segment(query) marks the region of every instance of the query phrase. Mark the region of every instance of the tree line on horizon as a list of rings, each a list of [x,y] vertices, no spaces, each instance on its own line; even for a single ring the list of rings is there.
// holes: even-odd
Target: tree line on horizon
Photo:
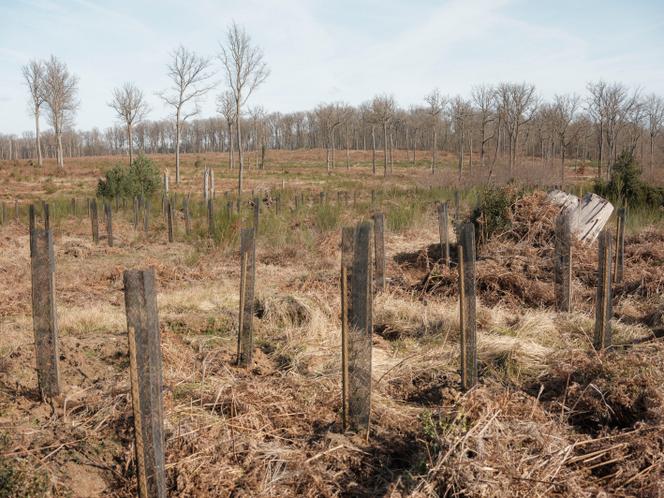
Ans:
[[[248,99],[270,74],[260,48],[253,45],[245,29],[232,22],[217,56],[224,85],[216,100],[218,117],[194,119],[201,111],[200,98],[219,87],[213,58],[202,57],[180,45],[173,51],[166,71],[171,86],[156,93],[172,112],[168,119],[147,121],[149,110],[143,91],[129,81],[114,89],[107,104],[116,112],[118,123],[103,130],[78,131],[73,127],[78,101],[78,79],[56,56],[44,61],[30,61],[23,69],[36,129],[19,137],[0,134],[0,159],[28,159],[41,165],[43,156],[56,158],[59,166],[64,168],[64,157],[126,154],[131,165],[134,151],[175,154],[176,183],[180,183],[180,152],[228,152],[231,169],[238,159],[238,187],[241,192],[245,152],[255,150],[255,167],[262,167],[266,149],[324,148],[328,172],[337,165],[336,151],[345,150],[345,165],[350,168],[350,150],[372,150],[372,172],[377,173],[377,150],[381,150],[383,175],[390,173],[394,150],[407,150],[407,159],[415,164],[415,150],[429,150],[428,166],[434,173],[437,168],[437,152],[446,151],[456,154],[459,172],[474,159],[489,177],[498,159],[507,162],[510,178],[521,155],[541,157],[543,161],[558,161],[561,183],[565,180],[565,162],[568,158],[596,163],[598,178],[609,178],[610,166],[624,149],[636,154],[652,173],[664,147],[661,134],[664,127],[664,99],[654,94],[646,95],[639,89],[631,89],[622,83],[588,82],[585,95],[561,94],[548,101],[541,98],[532,84],[508,82],[473,86],[468,97],[443,95],[437,88],[423,97],[421,105],[402,109],[391,95],[380,94],[355,107],[342,102],[322,103],[312,110],[286,113],[268,112],[261,106],[247,107]],[[44,111],[52,130],[40,131],[40,117]]]

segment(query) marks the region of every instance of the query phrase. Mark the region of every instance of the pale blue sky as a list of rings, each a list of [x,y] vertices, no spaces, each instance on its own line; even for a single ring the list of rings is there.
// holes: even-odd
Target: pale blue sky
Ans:
[[[27,96],[19,68],[31,58],[47,58],[51,53],[61,58],[80,79],[80,106],[75,125],[80,129],[111,126],[115,119],[107,104],[112,88],[130,79],[147,93],[152,109],[149,119],[166,118],[167,110],[153,94],[169,85],[164,72],[171,50],[180,44],[206,55],[215,55],[228,23],[233,19],[243,25],[264,51],[272,74],[249,105],[261,104],[269,111],[306,110],[323,101],[344,101],[355,105],[379,93],[391,93],[403,107],[422,103],[422,96],[437,86],[443,93],[468,95],[473,84],[523,80],[534,83],[545,98],[561,92],[583,92],[588,80],[617,80],[664,96],[664,0],[564,0],[552,1],[518,0],[311,0],[235,0],[0,0],[0,133],[18,133],[32,129],[32,120],[27,111]],[[216,114],[213,97],[203,104],[203,117]]]

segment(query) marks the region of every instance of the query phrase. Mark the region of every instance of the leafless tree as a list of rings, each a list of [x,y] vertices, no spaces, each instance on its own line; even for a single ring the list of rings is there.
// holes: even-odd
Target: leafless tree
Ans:
[[[427,95],[424,99],[427,105],[427,111],[429,115],[430,123],[432,130],[432,139],[431,172],[435,173],[437,142],[437,133],[441,115],[447,103],[447,99],[441,95],[438,89],[434,89],[431,93]]]
[[[486,85],[480,85],[472,88],[472,99],[477,111],[480,130],[480,163],[483,170],[485,165],[486,144],[495,137],[495,132],[489,136],[488,132],[488,128],[496,119],[495,109],[496,103],[496,93],[493,87]]]
[[[598,157],[597,177],[602,178],[602,169],[604,158],[604,132],[606,120],[604,115],[605,111],[604,105],[607,86],[606,82],[600,81],[595,83],[588,83],[587,88],[589,94],[586,101],[586,109],[595,126],[597,143]]]
[[[618,135],[623,128],[634,118],[633,113],[640,113],[639,89],[635,90],[630,94],[629,90],[625,85],[618,83],[614,83],[605,86],[601,107],[601,113],[605,122],[604,131],[610,159],[609,168],[607,168],[607,175],[610,176],[611,172],[611,163],[616,161],[617,156],[617,145]]]
[[[62,141],[63,128],[70,124],[78,105],[77,95],[78,91],[78,78],[70,73],[66,65],[52,55],[49,60],[45,62],[45,70],[43,82],[43,99],[48,109],[48,117],[55,134],[57,145],[57,163],[60,168],[64,168],[64,159]]]
[[[221,51],[219,57],[224,69],[227,84],[232,94],[235,105],[235,115],[236,133],[239,156],[238,185],[238,203],[241,203],[244,164],[243,159],[240,121],[243,107],[251,95],[269,76],[269,70],[265,62],[262,50],[258,47],[252,45],[251,39],[244,29],[233,22],[226,32],[226,45],[220,44]]]
[[[561,188],[564,188],[565,178],[565,155],[566,149],[569,145],[571,137],[569,132],[570,126],[576,115],[579,105],[579,96],[575,94],[571,95],[554,95],[552,122],[552,127],[556,134],[560,145],[561,171]]]
[[[145,100],[143,92],[130,82],[126,82],[120,87],[113,90],[111,102],[108,104],[116,113],[126,127],[128,143],[129,163],[131,166],[133,159],[133,126],[143,119],[150,110]]]
[[[229,168],[234,169],[234,144],[233,127],[235,120],[235,105],[233,95],[230,91],[225,91],[217,97],[217,111],[223,115],[227,125],[229,145],[228,144],[229,156]]]
[[[518,144],[521,128],[532,119],[538,103],[534,85],[523,83],[501,83],[497,89],[497,95],[500,111],[503,115],[503,120],[509,143],[509,177],[512,179],[517,155]]]
[[[377,122],[381,124],[383,128],[384,163],[384,176],[387,176],[388,172],[388,125],[393,117],[396,109],[396,105],[393,97],[388,95],[383,95],[373,98],[371,106],[372,114]]]
[[[469,103],[459,96],[456,96],[451,103],[451,113],[457,139],[458,173],[460,181],[461,179],[463,169],[465,145],[465,139],[467,123],[470,119],[472,114],[472,109]]]
[[[43,163],[42,154],[40,128],[40,119],[41,109],[44,102],[45,93],[44,90],[45,66],[44,62],[35,60],[31,60],[28,64],[22,67],[22,71],[26,85],[30,94],[30,111],[35,120],[35,144],[36,148],[38,165],[42,166]]]
[[[199,100],[216,85],[212,80],[214,74],[211,70],[211,59],[200,56],[181,45],[171,53],[171,61],[168,65],[168,76],[171,81],[171,88],[158,93],[159,97],[169,106],[174,109],[175,127],[175,134],[176,184],[180,184],[180,143],[183,123],[200,112]]]
[[[645,110],[649,136],[650,154],[649,167],[651,175],[654,170],[654,148],[655,140],[662,130],[664,126],[664,101],[662,98],[652,94],[645,100]]]

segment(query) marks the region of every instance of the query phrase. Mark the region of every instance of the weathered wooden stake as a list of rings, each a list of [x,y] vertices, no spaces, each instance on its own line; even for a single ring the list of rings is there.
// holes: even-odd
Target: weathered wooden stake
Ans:
[[[478,379],[477,366],[476,327],[476,303],[475,280],[475,241],[474,224],[466,223],[461,226],[459,237],[460,242],[458,246],[460,303],[461,379],[463,389],[468,390],[476,384]]]
[[[355,229],[347,228],[342,231],[342,379],[346,379],[342,389],[344,413],[344,428],[358,432],[363,431],[368,434],[370,421],[371,405],[372,339],[373,321],[372,309],[373,303],[372,281],[371,240],[372,227],[370,222],[362,222]]]
[[[185,223],[185,231],[187,236],[191,234],[191,223],[189,207],[189,195],[187,195],[184,199],[183,203],[183,207]]]
[[[438,204],[437,208],[439,227],[439,232],[441,255],[446,266],[450,267],[450,255],[449,232],[449,227],[448,202]]]
[[[134,430],[138,485],[138,494],[140,498],[165,498],[166,492],[164,454],[163,411],[162,392],[162,363],[160,345],[160,333],[156,298],[154,269],[148,270],[125,270],[124,275],[124,288],[129,348],[131,391],[134,420]]]
[[[108,246],[113,247],[114,240],[113,237],[112,213],[112,205],[107,201],[104,205],[105,213]]]
[[[173,206],[170,199],[167,199],[167,218],[168,240],[169,243],[173,243],[174,239],[174,235],[173,218],[174,215],[173,210]]]
[[[612,318],[612,295],[611,284],[612,240],[610,232],[605,229],[599,234],[597,284],[595,318],[595,326],[594,345],[596,350],[602,350],[611,347],[612,343],[611,316]]]
[[[210,198],[208,198],[207,203],[207,214],[208,230],[208,234],[209,238],[213,238],[214,234],[214,219],[213,200]]]
[[[374,283],[374,289],[375,293],[382,292],[385,288],[385,284],[386,280],[385,275],[385,268],[386,264],[385,255],[384,230],[384,213],[375,213],[372,217],[373,221],[374,235],[375,266]]]
[[[91,199],[89,204],[90,208],[90,212],[92,229],[92,235],[93,241],[96,245],[99,241],[99,225],[97,205],[96,199]]]
[[[31,253],[32,305],[33,323],[38,381],[42,399],[51,398],[60,394],[60,382],[58,360],[59,359],[57,342],[58,338],[55,298],[55,261],[52,234],[48,229],[42,230],[34,227],[34,209],[31,205],[30,255]]]
[[[555,233],[554,270],[554,289],[556,309],[562,312],[572,312],[572,240],[570,219],[568,214],[562,213],[556,218]]]
[[[237,352],[237,362],[239,366],[249,367],[252,363],[253,353],[253,326],[254,304],[255,272],[255,231],[252,226],[251,228],[242,229],[241,234],[240,259],[241,263],[240,294],[239,321]]]
[[[626,213],[625,208],[619,208],[617,215],[616,246],[614,277],[615,283],[620,283],[623,281],[624,269],[624,236],[626,217]]]
[[[253,225],[255,233],[255,235],[258,235],[259,229],[260,206],[261,201],[259,197],[255,197],[253,201]]]

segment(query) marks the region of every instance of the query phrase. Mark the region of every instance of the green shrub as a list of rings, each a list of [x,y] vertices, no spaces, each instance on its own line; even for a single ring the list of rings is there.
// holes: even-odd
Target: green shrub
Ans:
[[[494,233],[508,229],[510,225],[510,208],[523,193],[523,192],[512,186],[503,187],[487,186],[479,194],[478,204],[471,213],[470,221],[474,223],[476,227],[476,234],[483,233],[488,240]]]
[[[97,188],[97,195],[108,198],[142,196],[148,196],[157,191],[160,185],[160,174],[153,161],[143,155],[139,155],[128,168],[119,164],[114,166],[105,173],[105,177],[99,180]]]
[[[620,205],[627,205],[633,208],[643,207],[656,208],[664,205],[664,188],[651,186],[641,180],[641,169],[632,152],[624,151],[612,166],[610,181],[597,180],[594,185],[594,192]]]

